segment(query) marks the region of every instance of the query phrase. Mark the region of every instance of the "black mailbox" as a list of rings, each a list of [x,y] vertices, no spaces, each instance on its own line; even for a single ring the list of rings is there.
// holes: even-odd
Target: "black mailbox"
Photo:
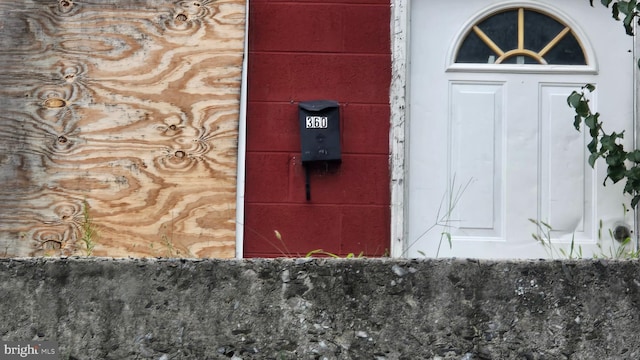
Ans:
[[[301,157],[301,161],[305,169],[306,187],[306,199],[310,201],[310,168],[311,164],[322,163],[327,164],[334,163],[339,164],[341,160],[340,129],[339,102],[331,100],[316,100],[316,101],[299,102],[299,117],[301,146],[302,152]]]
[[[316,101],[299,102],[299,118],[301,139],[302,155],[301,159],[303,163],[317,161],[341,161],[340,128],[339,103],[331,100],[316,100]]]

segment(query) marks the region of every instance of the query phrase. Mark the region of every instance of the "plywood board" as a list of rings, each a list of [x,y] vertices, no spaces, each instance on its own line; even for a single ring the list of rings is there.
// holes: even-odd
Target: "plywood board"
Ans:
[[[208,257],[233,257],[235,253],[235,201],[238,115],[245,23],[245,2],[241,0],[170,1],[166,0],[26,0],[17,2],[0,0],[0,256],[81,255],[87,253],[87,242],[94,246],[93,255],[121,257],[168,256]]]

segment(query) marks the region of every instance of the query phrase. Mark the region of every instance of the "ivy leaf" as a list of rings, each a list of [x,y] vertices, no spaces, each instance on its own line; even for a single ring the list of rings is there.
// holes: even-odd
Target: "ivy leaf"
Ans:
[[[630,181],[635,182],[640,182],[640,167],[636,166],[635,166],[628,170],[627,176]]]
[[[591,152],[593,153],[589,156],[588,163],[593,169],[596,161],[600,156],[601,155],[597,152]]]
[[[626,168],[622,165],[618,165],[616,166],[609,166],[607,169],[607,178],[611,179],[613,183],[616,183],[623,179],[625,174]],[[606,183],[606,179],[605,177],[605,181]]]
[[[624,193],[633,194],[634,184],[633,186],[632,182],[627,179],[626,185],[625,185],[624,189]]]
[[[632,22],[635,16],[636,16],[635,12],[632,11],[626,15],[623,21],[624,27],[627,35],[632,36],[634,35],[633,31]]]
[[[580,126],[582,119],[583,118],[579,115],[576,115],[574,118],[574,128],[578,131],[580,131]]]
[[[613,137],[615,133],[611,134],[613,135],[603,135],[600,141],[604,150],[608,151],[612,150],[615,146],[615,137],[611,138]]]
[[[593,92],[596,88],[593,84],[587,84],[582,87],[585,88],[590,92]]]
[[[635,193],[634,189],[636,189],[640,187],[640,167],[635,166],[628,170],[627,169],[626,176],[627,179],[624,191],[629,194],[634,195]]]
[[[591,114],[585,118],[585,125],[590,129],[596,129],[598,126],[598,114],[595,115]]]
[[[597,147],[598,143],[598,141],[597,137],[593,137],[591,142],[587,145],[587,147],[590,153],[597,153],[598,151]],[[593,165],[592,166],[593,168]]]
[[[585,119],[588,115],[589,117],[590,109],[587,102],[585,101],[580,101],[577,107],[575,107],[576,113],[583,117],[585,117]]]
[[[574,90],[567,99],[567,101],[568,105],[574,108],[577,108],[582,100],[583,94],[578,92]]]
[[[609,6],[612,1],[613,0],[601,0],[601,4],[607,7],[609,7]]]
[[[619,148],[622,148],[622,146],[616,143],[616,140],[624,137],[624,132],[618,134],[614,132],[610,134],[612,135],[603,135],[600,141],[604,150],[609,151],[615,151]]]
[[[616,20],[620,20],[619,15],[620,12],[618,7],[618,3],[617,2],[613,4],[612,9],[612,17]]]
[[[616,3],[618,9],[621,14],[628,15],[631,11],[632,13],[634,6],[635,8],[635,1],[620,1]]]
[[[640,163],[640,150],[637,149],[627,154],[627,160],[637,163]]]
[[[631,206],[632,208],[636,208],[636,206],[640,200],[640,195],[635,195],[637,196],[634,196],[631,202]]]
[[[610,151],[610,152],[606,158],[606,161],[607,165],[616,167],[620,166],[624,166],[624,161],[626,157],[624,151],[620,151],[620,149],[616,149],[618,150]]]

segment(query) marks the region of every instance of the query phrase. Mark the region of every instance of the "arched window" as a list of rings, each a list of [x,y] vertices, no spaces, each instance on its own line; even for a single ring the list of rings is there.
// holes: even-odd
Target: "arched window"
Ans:
[[[588,65],[588,60],[584,48],[572,28],[556,18],[536,9],[521,7],[501,10],[479,20],[464,35],[455,55],[455,63],[468,64],[530,64],[553,65]]]

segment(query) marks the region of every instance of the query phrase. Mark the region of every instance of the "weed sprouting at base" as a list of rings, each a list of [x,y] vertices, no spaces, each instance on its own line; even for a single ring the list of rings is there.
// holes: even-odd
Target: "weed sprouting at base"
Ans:
[[[82,214],[81,233],[81,241],[83,246],[84,246],[82,250],[84,251],[86,256],[92,256],[94,249],[96,245],[96,239],[98,236],[98,232],[89,211],[89,204],[85,199],[83,202]]]
[[[452,224],[453,223],[460,220],[452,219],[452,217],[454,210],[458,205],[463,195],[474,179],[470,179],[463,185],[456,186],[456,177],[454,174],[445,194],[444,193],[441,199],[436,216],[435,222],[432,224],[425,230],[412,242],[408,244],[403,253],[404,256],[409,250],[417,242],[437,227],[441,228],[440,236],[436,253],[434,257],[438,259],[443,241],[446,239],[449,245],[449,248],[452,248],[453,244],[451,232]],[[416,252],[425,257],[429,256],[424,251],[419,250]]]

